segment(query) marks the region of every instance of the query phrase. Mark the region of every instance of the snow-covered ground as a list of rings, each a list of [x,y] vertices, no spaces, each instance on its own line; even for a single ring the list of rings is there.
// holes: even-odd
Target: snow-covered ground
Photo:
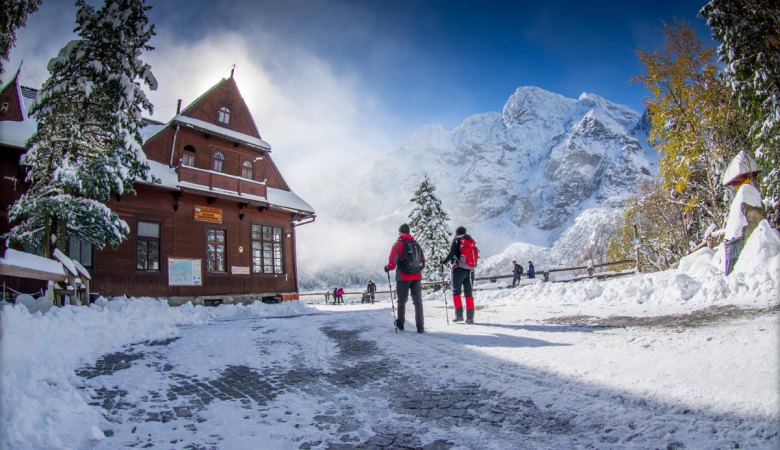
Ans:
[[[774,230],[760,227],[749,240],[734,273],[725,277],[718,271],[719,254],[705,249],[683,261],[679,270],[599,281],[554,284],[529,279],[513,290],[498,283],[476,293],[476,325],[446,323],[443,292],[428,293],[424,300],[426,334],[415,334],[412,311],[406,332],[394,333],[388,297],[373,305],[334,305],[300,303],[170,307],[157,299],[103,299],[88,308],[68,306],[30,314],[24,305],[2,307],[1,448],[15,449],[151,447],[158,448],[351,448],[402,446],[448,448],[778,448],[780,420],[780,238]]]

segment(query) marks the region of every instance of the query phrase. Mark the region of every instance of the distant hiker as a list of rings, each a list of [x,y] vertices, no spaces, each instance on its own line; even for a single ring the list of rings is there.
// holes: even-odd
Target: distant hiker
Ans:
[[[333,305],[336,305],[339,298],[338,295],[338,288],[336,287],[335,286],[332,293],[333,297]]]
[[[376,288],[376,284],[371,280],[369,280],[367,287],[367,292],[369,296],[371,303],[374,303],[375,299]]]
[[[421,248],[411,235],[409,225],[404,223],[398,228],[399,237],[393,245],[389,256],[388,263],[384,268],[385,272],[395,269],[396,287],[398,302],[398,317],[395,324],[398,330],[403,330],[405,321],[405,307],[410,291],[415,311],[415,323],[418,333],[424,333],[424,321],[421,288],[422,271],[425,261],[424,255]]]
[[[533,263],[530,261],[528,261],[527,278],[532,279],[536,278],[535,277],[535,269]]]
[[[339,303],[344,303],[345,305],[345,302],[343,298],[344,293],[344,289],[341,287],[340,286],[337,290],[337,296]]]
[[[456,229],[449,253],[445,257],[440,260],[441,264],[452,263],[452,288],[453,300],[456,316],[453,322],[458,322],[463,321],[463,307],[461,299],[461,292],[465,293],[466,313],[466,323],[473,323],[474,317],[474,301],[472,287],[472,271],[476,266],[478,258],[478,251],[475,241],[466,232],[466,227],[460,226]]]
[[[587,268],[588,276],[591,277],[592,277],[594,271],[594,267],[593,262],[590,258],[587,262]]]
[[[516,283],[520,280],[523,273],[523,269],[522,265],[518,264],[517,261],[512,261],[513,267],[513,274],[512,287],[515,287]]]

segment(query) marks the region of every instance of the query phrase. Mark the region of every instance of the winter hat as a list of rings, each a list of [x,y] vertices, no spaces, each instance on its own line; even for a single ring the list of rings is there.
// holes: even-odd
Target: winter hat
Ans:
[[[456,228],[456,235],[462,235],[466,234],[467,231],[465,227],[461,226],[460,226]]]
[[[404,223],[399,227],[398,231],[402,233],[409,234],[410,232],[410,228],[408,224]]]

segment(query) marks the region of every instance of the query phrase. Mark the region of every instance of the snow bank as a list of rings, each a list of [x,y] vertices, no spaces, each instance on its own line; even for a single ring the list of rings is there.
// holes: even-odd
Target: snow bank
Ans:
[[[189,304],[171,308],[165,301],[149,298],[117,298],[109,302],[102,298],[88,308],[67,306],[52,309],[46,314],[28,312],[26,306],[5,304],[0,311],[0,357],[2,361],[2,373],[0,377],[0,403],[3,407],[0,437],[0,448],[68,448],[68,443],[79,442],[88,436],[99,440],[103,434],[96,425],[102,420],[98,409],[88,406],[85,393],[78,389],[79,381],[75,374],[76,369],[92,363],[101,355],[135,342],[167,338],[177,335],[179,326],[202,323],[211,320],[242,317],[284,317],[310,313],[314,310],[298,302],[287,302],[276,305],[268,305],[258,302],[248,305],[221,305],[215,309]]]

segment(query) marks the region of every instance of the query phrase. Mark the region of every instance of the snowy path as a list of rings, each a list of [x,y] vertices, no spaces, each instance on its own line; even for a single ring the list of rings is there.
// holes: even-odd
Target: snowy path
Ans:
[[[444,323],[441,305],[426,301],[426,334],[394,333],[386,306],[317,307],[326,313],[285,318],[246,318],[215,321],[181,328],[179,337],[138,343],[99,358],[95,364],[76,371],[95,406],[102,408],[108,421],[101,427],[109,437],[101,441],[91,441],[86,448],[107,449],[122,447],[212,449],[297,448],[497,448],[777,448],[777,421],[693,406],[643,395],[587,377],[587,364],[578,364],[577,355],[594,355],[593,346],[602,343],[616,359],[622,357],[615,342],[650,341],[646,330],[556,324],[534,319],[524,324],[491,316],[487,308],[477,312],[488,323],[470,326]],[[776,323],[776,311],[741,320],[758,327]],[[640,371],[643,367],[629,360],[624,364]],[[570,372],[562,365],[567,359],[572,361]],[[544,357],[549,356],[550,368],[545,368]]]

